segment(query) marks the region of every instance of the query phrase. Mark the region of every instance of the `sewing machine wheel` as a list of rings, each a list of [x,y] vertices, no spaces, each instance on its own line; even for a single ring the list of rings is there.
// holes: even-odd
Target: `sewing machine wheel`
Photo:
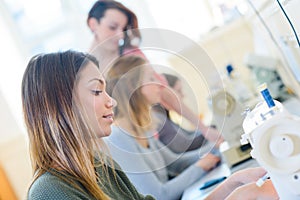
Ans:
[[[212,103],[213,109],[216,114],[228,116],[227,115],[233,114],[232,113],[235,107],[236,103],[236,102],[233,96],[227,92],[223,91],[220,91],[212,97]]]

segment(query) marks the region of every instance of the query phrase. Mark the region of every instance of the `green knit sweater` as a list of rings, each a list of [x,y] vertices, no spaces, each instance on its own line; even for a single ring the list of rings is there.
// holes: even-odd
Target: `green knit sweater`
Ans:
[[[62,179],[54,175],[54,173],[47,172],[38,178],[31,186],[28,192],[27,200],[70,200],[95,199],[86,192],[81,191],[75,188],[68,183]],[[98,184],[101,188],[111,199],[120,200],[125,200],[129,199],[136,200],[151,200],[155,199],[151,196],[144,196],[140,194],[132,184],[127,177],[124,172],[115,169],[115,177],[113,173],[113,169],[108,166],[108,175],[107,177],[101,167],[99,167],[96,169],[98,173],[101,178],[103,184]],[[78,185],[85,191],[79,182]]]

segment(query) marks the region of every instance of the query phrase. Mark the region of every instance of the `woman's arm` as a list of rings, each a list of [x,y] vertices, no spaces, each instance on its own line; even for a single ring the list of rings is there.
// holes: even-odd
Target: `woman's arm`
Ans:
[[[175,178],[169,181],[163,182],[157,177],[157,173],[163,171],[166,166],[160,163],[161,168],[158,168],[156,173],[151,169],[149,161],[147,157],[151,157],[151,153],[146,155],[140,152],[136,146],[134,138],[131,137],[120,131],[113,129],[112,134],[107,142],[111,152],[112,156],[120,166],[140,193],[145,194],[151,194],[156,198],[166,200],[179,199],[185,189],[193,183],[201,178],[204,174],[204,172],[201,168],[194,165],[191,166],[182,173]]]
[[[279,199],[278,195],[273,185],[271,180],[266,180],[266,182],[260,187],[257,186],[255,182],[246,184],[235,189],[226,199],[227,200],[245,199],[268,200],[275,200]]]
[[[250,168],[238,171],[232,175],[226,180],[217,187],[213,191],[205,200],[215,200],[224,199],[228,198],[228,200],[235,199],[240,199],[239,197],[243,197],[244,200],[246,197],[254,197],[251,195],[256,195],[256,197],[261,196],[270,197],[274,197],[277,195],[275,190],[271,182],[267,182],[261,187],[256,186],[256,181],[263,176],[267,172],[263,168],[259,167],[255,168]],[[252,199],[258,199],[256,198],[249,198]],[[272,198],[275,199],[277,198]]]
[[[175,175],[180,173],[184,170],[190,166],[198,163],[198,167],[200,167],[206,171],[208,171],[216,165],[220,159],[219,155],[215,156],[211,154],[205,155],[206,154],[210,151],[215,151],[217,150],[213,148],[213,145],[208,145],[206,148],[190,151],[183,153],[175,153],[168,148],[159,141],[155,140],[154,141],[155,145],[156,145],[160,152],[163,156],[165,161],[168,166],[168,169],[171,175]]]
[[[161,93],[161,101],[160,103],[168,110],[173,110],[187,119],[196,127],[200,130],[205,138],[212,142],[216,142],[216,145],[219,146],[224,140],[220,132],[219,132],[215,129],[211,127],[206,126],[192,110],[187,106],[184,103],[176,94],[171,87],[164,86]]]

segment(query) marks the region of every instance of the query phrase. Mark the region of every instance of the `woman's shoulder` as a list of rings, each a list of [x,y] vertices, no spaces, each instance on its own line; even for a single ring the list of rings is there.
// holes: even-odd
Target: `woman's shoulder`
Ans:
[[[81,198],[90,199],[86,195],[73,187],[73,186],[66,182],[62,179],[48,172],[46,172],[36,179],[32,184],[29,189],[27,197],[28,200],[40,200],[45,199],[49,200],[60,199],[64,199],[68,200],[75,199],[83,199]]]
[[[103,166],[100,166],[96,167],[97,172],[102,183],[100,186],[104,192],[114,199],[127,199],[148,200],[154,200],[154,198],[150,196],[145,196],[139,193],[129,179],[120,166],[113,159],[108,165],[108,163]]]

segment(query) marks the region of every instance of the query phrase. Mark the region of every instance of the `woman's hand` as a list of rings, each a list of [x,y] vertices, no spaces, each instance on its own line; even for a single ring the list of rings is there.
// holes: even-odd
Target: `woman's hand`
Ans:
[[[226,199],[227,200],[243,199],[248,200],[246,199],[266,200],[275,200],[279,199],[278,195],[273,185],[271,180],[266,180],[266,182],[260,187],[257,186],[255,182],[249,183],[241,186],[235,189]]]
[[[253,182],[257,182],[256,181],[267,173],[266,170],[261,167],[256,167],[252,168],[249,168],[241,170],[236,172],[230,177],[231,181],[232,182],[239,186]]]
[[[208,171],[214,168],[220,161],[220,157],[217,156],[210,153],[207,154],[200,159],[196,164],[196,166],[201,167],[204,171]]]
[[[212,192],[205,200],[214,200],[225,199],[229,200],[238,199],[278,199],[278,196],[272,183],[269,179],[260,187],[256,186],[256,181],[267,173],[262,167],[257,167],[255,168],[250,168],[238,171],[233,174],[217,187]]]
[[[168,110],[173,110],[180,114],[182,113],[182,109],[183,103],[180,99],[179,97],[173,89],[168,86],[162,86],[161,91],[161,101],[160,103]]]
[[[208,128],[204,128],[207,130],[202,131],[203,136],[208,140],[211,142],[216,144],[216,147],[219,147],[222,142],[224,142],[224,139],[221,134],[217,129],[210,127],[206,127]]]

